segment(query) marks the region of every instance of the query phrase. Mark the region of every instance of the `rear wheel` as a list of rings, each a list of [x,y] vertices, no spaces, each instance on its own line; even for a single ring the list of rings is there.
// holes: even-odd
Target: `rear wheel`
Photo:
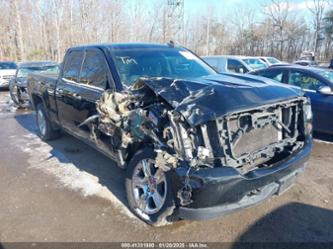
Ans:
[[[160,168],[156,167],[155,162],[155,152],[150,148],[146,148],[141,150],[134,155],[129,164],[127,170],[126,187],[127,197],[131,210],[140,218],[149,224],[156,226],[161,226],[169,223],[168,217],[170,217],[174,212],[175,206],[173,198],[170,176]]]
[[[36,119],[38,130],[38,134],[41,138],[41,139],[45,141],[53,139],[59,136],[60,132],[58,130],[54,130],[52,127],[52,123],[51,122],[48,118],[46,114],[45,109],[43,103],[39,103],[36,107]]]

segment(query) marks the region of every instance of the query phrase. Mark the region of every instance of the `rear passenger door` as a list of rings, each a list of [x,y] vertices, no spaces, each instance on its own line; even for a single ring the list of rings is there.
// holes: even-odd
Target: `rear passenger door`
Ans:
[[[77,115],[75,111],[81,108],[81,104],[78,95],[79,74],[80,74],[84,56],[84,49],[80,50],[74,50],[70,51],[66,54],[62,72],[62,77],[58,80],[55,91],[56,93],[56,100],[58,116],[60,122],[63,127],[71,132],[77,128],[74,124],[74,115]]]
[[[60,122],[77,135],[90,139],[91,137],[91,124],[88,123],[79,127],[86,119],[97,113],[96,106],[96,101],[100,98],[102,93],[107,89],[110,88],[109,82],[111,82],[111,77],[104,54],[101,50],[92,48],[84,51],[80,65],[79,76],[78,81],[68,81],[65,77],[63,86],[64,98],[67,100],[62,102],[63,108],[67,112],[61,115]],[[68,71],[65,66],[64,77],[68,76]]]

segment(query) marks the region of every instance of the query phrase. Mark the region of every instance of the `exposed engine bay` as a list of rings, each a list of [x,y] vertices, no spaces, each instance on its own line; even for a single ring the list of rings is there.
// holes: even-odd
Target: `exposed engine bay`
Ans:
[[[189,122],[190,118],[186,118],[174,105],[182,106],[178,103],[171,103],[163,98],[160,92],[153,91],[147,82],[153,79],[140,78],[130,88],[120,92],[105,91],[97,104],[98,115],[90,117],[80,125],[91,123],[92,127],[91,131],[92,135],[96,139],[96,130],[109,137],[113,148],[116,148],[121,163],[125,164],[132,154],[143,145],[153,147],[156,153],[156,165],[166,171],[181,166],[188,167],[187,180],[192,169],[200,167],[234,167],[242,174],[261,167],[267,167],[302,148],[304,144],[304,112],[303,107],[306,97],[299,97],[277,103],[262,106],[257,108],[234,112],[221,116],[217,115],[214,119],[209,118],[203,119],[199,122]],[[197,91],[192,91],[185,101],[189,102],[188,117],[200,114],[200,108],[193,103],[205,93],[214,94],[215,88],[206,87],[205,91],[201,90],[199,95]],[[185,178],[184,187],[178,194],[182,205],[190,204],[191,192],[190,186]],[[177,80],[171,83],[177,85]],[[155,79],[159,82],[163,79]]]

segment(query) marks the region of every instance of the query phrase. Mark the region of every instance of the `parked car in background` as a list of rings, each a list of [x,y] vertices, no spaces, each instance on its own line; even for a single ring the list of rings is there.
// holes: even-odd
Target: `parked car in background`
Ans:
[[[243,61],[253,70],[257,70],[265,68],[269,67],[263,62],[263,61],[256,57],[252,57],[246,56],[247,57],[241,56],[240,55],[239,59]]]
[[[328,69],[305,67],[294,65],[284,66],[264,69],[251,73],[254,74],[273,79],[280,82],[296,86],[302,88],[311,100],[312,107],[314,118],[313,122],[315,131],[333,134],[333,71]]]
[[[245,73],[255,70],[265,68],[267,67],[267,65],[257,57],[237,56],[221,56],[217,55],[215,56],[204,56],[202,57],[205,61],[219,72],[221,73],[224,72]]]
[[[9,85],[9,81],[14,77],[16,72],[17,66],[15,62],[0,62],[0,89],[8,89]]]
[[[122,168],[127,170],[125,185],[129,207],[141,219],[152,225],[161,225],[180,219],[208,219],[254,205],[276,194],[282,193],[291,186],[298,174],[302,171],[311,151],[311,111],[310,104],[300,89],[282,85],[271,80],[249,75],[226,75],[217,73],[193,53],[184,48],[172,44],[107,44],[73,47],[67,51],[58,77],[35,74],[28,76],[28,91],[32,105],[36,112],[36,122],[41,139],[46,140],[56,137],[60,128],[91,145],[111,158]],[[289,113],[289,119],[282,118]]]
[[[301,65],[302,66],[318,66],[317,62],[313,60],[308,60],[302,59],[304,60],[298,60],[293,62],[293,64]]]
[[[286,64],[274,57],[269,57],[261,56],[259,57],[258,58],[265,62],[268,66],[283,64]]]
[[[259,58],[265,62],[268,66],[269,67],[279,66],[290,65],[290,63],[281,61],[274,57],[257,57]]]
[[[23,62],[18,65],[15,75],[16,76],[10,80],[9,86],[10,94],[13,101],[18,107],[26,107],[29,103],[29,97],[27,93],[27,78],[30,73],[39,73],[58,74],[59,68],[58,63],[50,61],[34,61],[32,62]]]

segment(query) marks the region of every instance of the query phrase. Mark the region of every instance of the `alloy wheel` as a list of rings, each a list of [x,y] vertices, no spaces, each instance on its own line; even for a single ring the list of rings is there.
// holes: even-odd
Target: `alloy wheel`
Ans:
[[[38,127],[40,132],[42,136],[45,136],[46,132],[46,120],[43,112],[40,108],[37,112]]]
[[[159,168],[155,167],[154,161],[151,159],[143,159],[138,163],[133,172],[132,181],[132,188],[135,201],[138,208],[144,213],[151,215],[156,213],[160,211],[164,204],[166,199],[167,189],[167,183],[165,174],[163,170]]]

